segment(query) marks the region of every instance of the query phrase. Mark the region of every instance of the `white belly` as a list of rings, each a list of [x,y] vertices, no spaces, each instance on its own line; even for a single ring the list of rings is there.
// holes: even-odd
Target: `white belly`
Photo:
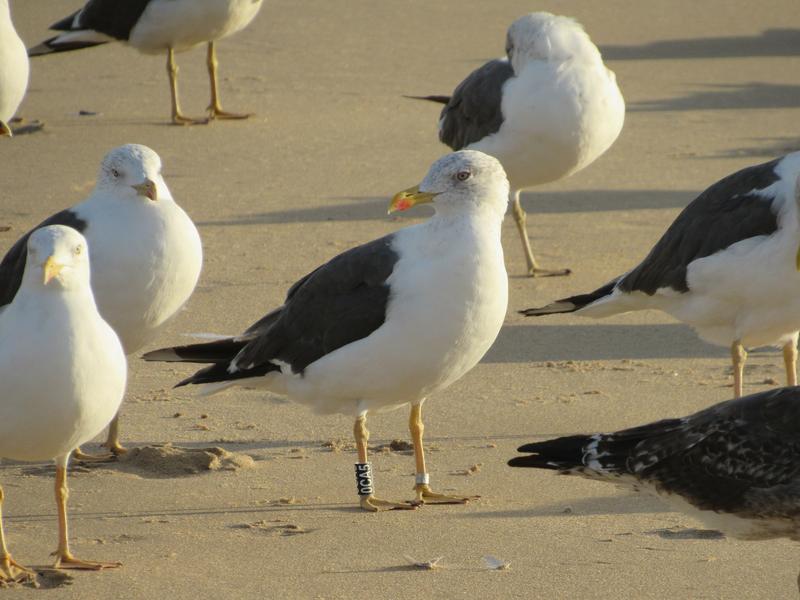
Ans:
[[[238,32],[249,24],[257,14],[262,4],[262,0],[172,0],[151,3],[142,15],[138,24],[133,28],[128,42],[132,46],[146,53],[159,53],[171,47],[177,51],[186,50],[209,41],[218,40]]]
[[[4,390],[0,399],[0,457],[29,461],[50,459],[66,455],[79,445],[98,435],[117,413],[123,397],[126,379],[126,364],[122,349],[112,330],[98,318],[88,328],[84,320],[79,339],[69,319],[63,311],[39,310],[33,326],[21,327],[16,317],[15,306],[11,305],[4,312],[0,321],[0,381]],[[76,368],[80,364],[91,365],[91,370]]]
[[[0,25],[0,120],[7,122],[14,116],[25,94],[28,82],[29,66],[26,49],[22,41],[9,22],[6,26]]]
[[[690,292],[665,301],[663,309],[696,329],[699,335],[711,343],[729,345],[736,340],[741,340],[744,345],[751,347],[786,343],[794,331],[800,330],[800,275],[795,266],[797,247],[796,232],[784,231],[768,238],[762,237],[742,241],[721,252],[691,263],[687,273]]]

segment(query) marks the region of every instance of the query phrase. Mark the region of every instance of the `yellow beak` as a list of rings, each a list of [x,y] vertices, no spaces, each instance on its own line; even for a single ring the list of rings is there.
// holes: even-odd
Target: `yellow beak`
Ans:
[[[414,186],[398,193],[393,197],[388,210],[388,214],[398,211],[404,211],[416,205],[426,203],[432,202],[434,197],[439,194],[432,192],[421,192],[418,186]]]
[[[158,201],[157,188],[156,183],[148,178],[146,178],[142,183],[130,186],[141,196],[147,197],[152,201]]]
[[[1,120],[0,121],[0,137],[5,136],[12,137],[13,133],[9,125],[5,122]]]
[[[53,255],[47,258],[44,264],[44,269],[43,282],[45,286],[62,271],[63,265],[57,262]]]

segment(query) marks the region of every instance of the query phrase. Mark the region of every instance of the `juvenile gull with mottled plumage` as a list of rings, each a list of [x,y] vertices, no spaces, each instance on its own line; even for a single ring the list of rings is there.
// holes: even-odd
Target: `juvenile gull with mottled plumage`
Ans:
[[[613,72],[606,68],[599,51],[579,23],[570,18],[539,12],[522,16],[512,23],[507,32],[506,57],[490,61],[473,72],[459,84],[451,96],[428,96],[423,99],[444,103],[439,123],[439,139],[456,151],[463,148],[478,150],[494,156],[502,163],[510,182],[510,199],[531,276],[566,275],[569,269],[549,270],[540,268],[532,252],[526,228],[526,214],[520,205],[519,194],[524,189],[561,179],[586,167],[602,155],[615,141],[623,126],[625,105]]]
[[[789,387],[768,391],[721,403],[687,417],[665,420],[612,433],[570,436],[522,445],[517,451],[531,454],[510,459],[509,466],[559,470],[560,474],[579,475],[653,493],[668,500],[673,506],[734,537],[747,540],[761,540],[785,537],[800,542],[800,387]]]
[[[692,326],[705,341],[731,347],[736,398],[742,395],[742,377],[747,347],[782,345],[788,385],[796,385],[797,340],[800,327],[800,213],[798,209],[798,177],[800,173],[800,155],[799,151],[763,164],[746,168],[719,181],[704,191],[684,209],[640,264],[595,291],[562,299],[544,307],[522,310],[522,315],[537,316],[568,312],[591,317],[602,317],[643,309],[659,309]]]
[[[416,504],[432,502],[462,503],[468,498],[437,494],[430,489],[423,448],[421,408],[425,398],[457,381],[483,357],[498,335],[506,313],[508,288],[501,242],[501,224],[507,203],[508,181],[498,160],[477,151],[461,151],[438,159],[420,185],[395,195],[389,210],[404,210],[422,202],[431,202],[436,212],[431,219],[342,253],[291,286],[284,304],[271,312],[239,336],[209,343],[164,349],[144,355],[147,360],[195,362],[211,364],[177,385],[204,384],[209,392],[237,385],[280,392],[323,413],[342,413],[356,418],[354,430],[358,452],[358,488],[362,509],[373,511],[388,508],[411,508],[412,504],[387,502],[374,497],[367,453],[367,413],[412,404],[410,424],[416,459]]]
[[[225,112],[220,105],[217,75],[216,41],[242,30],[254,19],[261,7],[262,0],[89,0],[83,8],[52,25],[50,29],[61,32],[28,51],[30,56],[38,56],[96,46],[115,41],[122,41],[143,53],[152,54],[166,52],[172,107],[172,122],[178,124],[206,123],[210,119],[243,119],[250,115]],[[191,119],[182,114],[178,98],[177,79],[178,70],[173,53],[190,49],[207,42],[207,61],[211,90],[211,102],[208,108],[208,119]]]

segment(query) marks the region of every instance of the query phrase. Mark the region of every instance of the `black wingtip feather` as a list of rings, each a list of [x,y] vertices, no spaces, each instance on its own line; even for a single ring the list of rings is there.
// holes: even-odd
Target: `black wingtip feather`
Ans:
[[[145,360],[152,362],[187,362],[205,364],[210,363],[231,362],[247,342],[230,338],[211,342],[164,348],[148,352],[141,357]]]
[[[537,468],[555,470],[559,470],[561,467],[549,462],[544,458],[538,455],[530,455],[528,456],[521,456],[510,459],[507,464],[511,467],[532,468]]]
[[[281,370],[278,366],[270,362],[245,370],[229,371],[229,362],[225,361],[210,365],[198,371],[189,377],[179,382],[175,387],[182,387],[188,385],[197,385],[215,383],[231,382],[244,379],[248,379],[262,377],[270,372]]]
[[[618,281],[614,280],[592,292],[573,296],[561,299],[542,307],[525,309],[517,312],[525,316],[544,316],[553,314],[574,312],[581,309],[598,300],[612,294]]]
[[[435,103],[447,105],[450,102],[451,96],[439,95],[419,96],[407,95],[402,96],[409,99],[420,100],[434,102]]]
[[[86,42],[80,41],[60,43],[54,43],[58,38],[54,37],[44,41],[38,45],[27,50],[28,56],[32,58],[46,55],[56,53],[72,51],[102,45],[108,42]]]
[[[554,469],[566,469],[581,466],[586,445],[591,441],[591,436],[583,435],[575,435],[522,445],[516,451],[524,453],[531,453],[530,456],[515,457],[509,461],[509,465],[515,467],[524,467]]]

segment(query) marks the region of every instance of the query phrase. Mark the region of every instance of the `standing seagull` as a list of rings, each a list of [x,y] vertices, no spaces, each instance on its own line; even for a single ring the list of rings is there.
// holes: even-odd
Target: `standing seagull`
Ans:
[[[209,393],[237,385],[282,393],[323,413],[342,413],[356,417],[354,431],[358,452],[356,475],[361,507],[368,511],[409,507],[424,503],[464,503],[469,499],[432,492],[424,458],[421,410],[424,399],[455,382],[477,364],[497,337],[506,313],[508,288],[501,243],[501,225],[507,202],[508,182],[498,160],[476,151],[461,151],[438,159],[420,185],[397,194],[391,202],[389,212],[431,202],[437,212],[430,220],[349,250],[305,276],[290,288],[285,303],[254,324],[241,336],[214,342],[159,350],[145,355],[147,360],[211,363],[178,385],[205,384]],[[411,403],[410,427],[416,458],[416,499],[412,504],[388,502],[374,497],[367,448],[366,418],[369,412],[400,407]]]
[[[768,391],[721,403],[688,417],[665,420],[608,434],[577,435],[523,445],[517,451],[533,454],[514,458],[507,463],[513,467],[526,467],[558,470],[562,474],[577,475],[624,485],[664,497],[679,509],[713,527],[740,539],[759,540],[786,537],[800,542],[800,387],[790,387]]]
[[[24,44],[17,33],[11,20],[10,10],[8,0],[0,0],[0,137],[13,135],[8,123],[16,112],[23,99],[28,85],[29,67],[28,59]]]
[[[88,199],[47,219],[35,228],[56,224],[67,225],[83,233],[89,243],[92,266],[92,288],[101,314],[117,333],[127,354],[132,354],[151,341],[168,320],[188,301],[198,281],[202,263],[202,250],[199,234],[192,221],[173,199],[161,173],[161,160],[153,150],[144,146],[129,144],[114,149],[103,159],[95,188]],[[25,264],[28,233],[16,242],[0,263],[0,307],[10,303],[19,289]],[[118,417],[112,421],[106,446],[115,454],[125,450],[119,444]]]
[[[146,54],[166,53],[172,105],[172,121],[176,124],[190,124],[205,123],[214,119],[244,119],[251,115],[225,112],[220,105],[217,74],[216,41],[242,30],[252,21],[261,8],[262,0],[125,0],[89,0],[83,8],[51,26],[51,30],[63,32],[31,49],[28,54],[32,57],[95,46],[114,41],[121,41]],[[179,104],[177,81],[178,70],[173,53],[187,50],[207,42],[207,62],[211,91],[211,101],[208,107],[208,119],[193,119],[183,115]]]
[[[586,167],[606,151],[617,138],[623,126],[625,105],[613,72],[605,67],[600,52],[578,22],[571,18],[540,12],[523,16],[514,21],[508,29],[506,45],[507,57],[493,60],[474,71],[458,85],[451,97],[431,96],[421,98],[445,104],[439,122],[439,139],[455,151],[464,148],[482,151],[500,160],[509,178],[514,217],[521,237],[530,276],[568,275],[570,269],[548,270],[540,268],[533,255],[526,228],[526,216],[519,199],[521,190],[561,179]]]
[[[126,360],[120,341],[110,326],[101,317],[93,300],[86,240],[76,230],[55,224],[38,230],[27,241],[27,258],[22,282],[13,302],[0,313],[0,458],[28,461],[56,459],[55,495],[58,509],[59,538],[55,567],[96,570],[120,566],[120,563],[102,563],[77,559],[71,554],[68,542],[67,511],[67,469],[70,453],[78,446],[100,433],[117,412],[124,394],[126,379]],[[5,544],[0,514],[0,584],[32,580],[33,572],[17,563],[11,556]],[[0,488],[0,509],[4,494]]]
[[[592,292],[562,299],[544,307],[519,311],[528,317],[570,312],[591,317],[604,317],[642,309],[659,309],[692,326],[701,338],[711,343],[731,347],[735,398],[743,394],[743,371],[746,355],[745,347],[782,345],[788,385],[796,385],[797,340],[800,323],[800,214],[798,208],[798,179],[800,172],[800,151],[763,164],[746,168],[719,181],[704,191],[683,210],[643,261],[633,269]]]

